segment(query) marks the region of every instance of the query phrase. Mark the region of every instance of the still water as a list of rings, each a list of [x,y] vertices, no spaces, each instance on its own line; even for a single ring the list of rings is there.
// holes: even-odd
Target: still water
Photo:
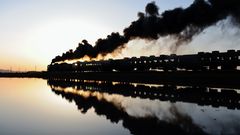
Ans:
[[[236,135],[240,134],[240,107],[239,103],[240,95],[238,90],[213,88],[190,87],[174,86],[133,84],[110,82],[97,82],[73,80],[68,82],[64,81],[33,79],[13,79],[5,78],[0,80],[0,135],[94,135],[127,135],[132,134],[136,135],[157,134],[181,134],[218,135],[224,134],[229,135]]]

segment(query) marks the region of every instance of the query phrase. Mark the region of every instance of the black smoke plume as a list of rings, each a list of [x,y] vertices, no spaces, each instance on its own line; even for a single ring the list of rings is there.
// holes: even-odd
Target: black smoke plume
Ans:
[[[149,40],[155,40],[162,36],[171,36],[177,40],[177,46],[185,42],[191,41],[193,37],[201,32],[206,28],[217,23],[219,21],[225,19],[230,15],[233,19],[235,24],[240,24],[240,0],[194,0],[194,2],[188,7],[184,9],[182,8],[176,8],[172,10],[168,10],[159,15],[159,9],[157,5],[153,2],[147,4],[145,10],[146,13],[138,12],[138,20],[132,22],[130,26],[123,30],[124,35],[120,35],[119,33],[113,33],[109,35],[104,39],[98,39],[95,46],[90,45],[87,40],[83,40],[76,49],[75,51],[71,50],[67,52],[62,54],[62,56],[56,56],[52,61],[52,63],[66,60],[77,59],[84,57],[86,55],[91,58],[95,58],[100,54],[104,56],[109,53],[111,53],[115,50],[124,47],[124,44],[128,42],[129,40],[139,38]]]
[[[124,30],[124,36],[130,38],[130,39],[135,38],[153,39],[157,39],[161,36],[173,35],[179,39],[184,40],[191,40],[192,37],[200,32],[207,27],[214,24],[220,20],[224,19],[228,16],[231,15],[239,20],[240,12],[240,0],[195,0],[189,7],[185,9],[181,8],[177,8],[163,12],[159,17],[158,14],[158,8],[154,2],[150,3],[146,6],[146,14],[139,13],[139,19],[133,22],[129,27]]]
[[[67,51],[68,52],[62,54],[62,56],[57,56],[52,60],[52,64],[53,63],[66,60],[78,59],[82,58],[86,55],[91,58],[94,58],[98,56],[98,54],[101,54],[103,56],[114,51],[116,49],[120,47],[124,44],[128,42],[128,38],[127,40],[126,37],[122,36],[118,33],[112,33],[112,34],[107,36],[107,38],[103,39],[101,39],[101,38],[97,40],[95,45],[94,47],[90,44],[89,44],[87,40],[83,40],[81,44],[80,42],[78,46],[75,50],[76,51],[71,50]]]

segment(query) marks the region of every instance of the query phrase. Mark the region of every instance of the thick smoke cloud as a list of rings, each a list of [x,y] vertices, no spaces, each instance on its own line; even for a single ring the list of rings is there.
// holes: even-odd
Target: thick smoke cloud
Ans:
[[[240,0],[207,0],[209,1],[201,0],[195,0],[188,8],[184,9],[180,8],[176,8],[172,10],[164,11],[159,17],[157,11],[158,7],[153,3],[149,3],[146,7],[146,15],[140,13],[138,20],[133,22],[129,27],[124,30],[124,35],[129,38],[138,38],[153,39],[157,39],[161,36],[172,35],[176,37],[180,40],[191,40],[192,37],[200,32],[205,28],[214,24],[220,20],[225,19],[228,15],[232,15],[234,17],[239,19],[240,4]]]
[[[67,60],[69,60],[82,58],[86,55],[91,58],[94,58],[98,56],[98,54],[101,54],[103,56],[114,51],[116,49],[120,47],[124,44],[128,42],[128,38],[127,40],[124,36],[122,36],[118,33],[112,33],[112,34],[107,36],[107,38],[103,39],[98,39],[94,47],[90,44],[89,44],[87,40],[83,40],[81,44],[80,42],[78,46],[75,50],[76,51],[71,50],[67,51],[68,52],[62,54],[62,56],[56,56],[52,61],[52,63]]]
[[[191,41],[193,37],[203,31],[207,27],[215,24],[219,21],[224,19],[231,15],[234,20],[234,24],[240,24],[240,0],[195,0],[190,6],[184,9],[182,8],[177,8],[170,10],[164,11],[160,16],[158,11],[159,7],[153,2],[147,4],[145,10],[146,13],[138,12],[138,20],[132,22],[130,26],[123,30],[124,35],[120,35],[119,33],[113,33],[109,35],[104,39],[98,39],[94,46],[90,45],[87,40],[83,40],[75,50],[70,50],[67,52],[62,54],[62,56],[56,56],[52,61],[52,63],[66,60],[77,59],[81,58],[87,55],[91,58],[96,58],[100,53],[103,57],[109,53],[112,53],[115,49],[123,48],[125,43],[126,43],[130,40],[138,38],[149,40],[155,40],[162,36],[171,36],[177,40],[177,46],[182,44],[182,43]]]

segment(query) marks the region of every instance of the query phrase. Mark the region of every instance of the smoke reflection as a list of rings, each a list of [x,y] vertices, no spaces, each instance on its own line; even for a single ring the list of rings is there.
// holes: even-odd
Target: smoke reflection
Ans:
[[[161,133],[170,134],[237,134],[239,133],[236,127],[239,126],[237,121],[240,120],[239,111],[235,110],[230,110],[226,108],[214,108],[207,106],[200,106],[195,104],[183,103],[172,103],[168,101],[161,101],[157,99],[153,99],[138,97],[127,97],[121,94],[109,93],[102,91],[100,87],[98,92],[97,88],[90,87],[89,83],[85,82],[87,84],[85,88],[81,87],[77,85],[73,85],[67,86],[66,84],[60,85],[56,83],[49,81],[49,84],[53,92],[57,94],[70,101],[74,101],[82,113],[87,113],[88,110],[93,107],[97,115],[102,115],[112,122],[115,123],[122,121],[125,128],[129,129],[132,134],[157,134]]]

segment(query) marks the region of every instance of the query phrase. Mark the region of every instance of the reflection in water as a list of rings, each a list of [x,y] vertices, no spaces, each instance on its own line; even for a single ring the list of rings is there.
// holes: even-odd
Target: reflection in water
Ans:
[[[228,110],[231,109],[239,109],[239,94],[232,90],[228,90],[208,88],[177,87],[175,86],[154,86],[136,85],[123,83],[103,82],[88,82],[77,80],[67,81],[53,80],[49,80],[48,83],[52,89],[52,91],[66,99],[70,102],[74,101],[82,113],[86,113],[91,108],[95,109],[96,114],[103,115],[113,123],[123,122],[123,126],[128,129],[133,134],[139,135],[152,134],[229,134],[238,134],[238,126],[240,126],[237,121],[240,119],[238,110]],[[223,105],[224,107],[216,108]],[[198,106],[200,105],[208,105],[206,106]],[[189,102],[187,103],[180,103],[182,102]],[[172,102],[178,102],[176,103],[170,103]]]
[[[126,97],[130,96],[131,97],[139,97],[143,99],[158,99],[162,101],[169,101],[174,102],[179,101],[191,103],[195,103],[199,105],[210,105],[214,107],[218,107],[223,106],[229,109],[240,109],[240,95],[235,90],[227,89],[208,88],[198,87],[183,87],[167,85],[154,86],[148,85],[136,85],[128,83],[105,82],[97,81],[89,82],[77,80],[70,81],[50,80],[47,82],[54,88],[54,86],[59,86],[62,88],[72,87],[76,89],[95,91],[104,92],[111,94],[118,94],[122,95]]]
[[[116,135],[128,135],[130,132],[122,127],[121,123],[117,124],[111,124],[111,122],[105,119],[100,117],[92,111],[95,111],[92,109],[86,114],[80,114],[77,110],[74,103],[69,103],[64,100],[60,97],[53,93],[48,85],[46,80],[39,79],[13,78],[0,78],[0,135],[111,135],[115,133],[119,133]]]

